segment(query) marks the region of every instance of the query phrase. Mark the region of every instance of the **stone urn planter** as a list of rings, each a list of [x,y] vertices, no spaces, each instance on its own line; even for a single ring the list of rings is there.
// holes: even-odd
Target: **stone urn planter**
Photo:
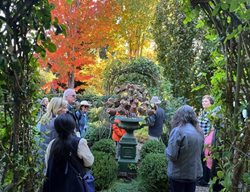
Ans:
[[[118,124],[118,128],[119,127],[126,130],[126,134],[122,137],[119,143],[120,144],[119,157],[118,156],[119,171],[120,175],[126,175],[129,173],[136,173],[136,167],[138,160],[136,153],[137,140],[134,135],[134,130],[136,130],[141,128],[146,125],[141,123],[145,122],[144,121],[144,119],[139,117],[135,117],[117,116],[116,119],[117,119],[121,122]]]

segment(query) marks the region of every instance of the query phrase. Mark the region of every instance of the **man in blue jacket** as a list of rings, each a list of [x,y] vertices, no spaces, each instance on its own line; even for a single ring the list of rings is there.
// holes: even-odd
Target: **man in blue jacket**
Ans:
[[[150,101],[151,107],[152,109],[147,120],[149,127],[148,131],[149,139],[151,140],[155,140],[159,141],[160,138],[163,132],[163,125],[166,119],[165,112],[159,105],[161,103],[160,99],[156,96],[153,96],[151,100]]]

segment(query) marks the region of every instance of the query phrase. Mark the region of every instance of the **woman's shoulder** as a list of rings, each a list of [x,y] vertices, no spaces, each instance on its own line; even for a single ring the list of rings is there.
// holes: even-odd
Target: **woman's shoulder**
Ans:
[[[175,127],[172,129],[170,134],[172,135],[181,134],[182,130],[180,128],[182,127],[179,126],[177,127]]]

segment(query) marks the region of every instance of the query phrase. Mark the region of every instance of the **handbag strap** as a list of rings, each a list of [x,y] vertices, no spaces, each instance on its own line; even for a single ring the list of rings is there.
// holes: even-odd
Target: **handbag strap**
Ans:
[[[76,174],[77,178],[81,180],[83,184],[84,188],[86,192],[89,192],[86,181],[85,182],[84,176],[86,173],[86,171],[83,164],[83,161],[78,157],[77,152],[79,143],[81,138],[74,136],[73,135],[71,142],[72,146],[70,151],[69,152],[68,160],[67,161],[67,167],[70,166],[70,167],[75,174]]]

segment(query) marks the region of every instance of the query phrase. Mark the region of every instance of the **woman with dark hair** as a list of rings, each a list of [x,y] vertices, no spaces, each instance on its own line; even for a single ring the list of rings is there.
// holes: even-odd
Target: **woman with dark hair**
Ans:
[[[166,153],[168,160],[168,175],[170,184],[171,192],[195,192],[197,178],[202,177],[202,171],[201,154],[203,146],[204,137],[203,132],[199,127],[198,122],[196,115],[191,106],[185,105],[177,110],[173,117],[171,127],[172,125],[172,129],[169,137],[168,146],[166,149]]]
[[[94,163],[94,158],[89,148],[85,139],[79,138],[74,134],[74,130],[76,125],[75,121],[73,117],[69,112],[64,114],[60,115],[55,119],[54,124],[56,131],[58,135],[57,138],[51,141],[48,146],[45,157],[46,171],[46,179],[44,185],[43,192],[82,192],[87,191],[84,182],[82,178],[84,174],[84,167],[89,167]]]

